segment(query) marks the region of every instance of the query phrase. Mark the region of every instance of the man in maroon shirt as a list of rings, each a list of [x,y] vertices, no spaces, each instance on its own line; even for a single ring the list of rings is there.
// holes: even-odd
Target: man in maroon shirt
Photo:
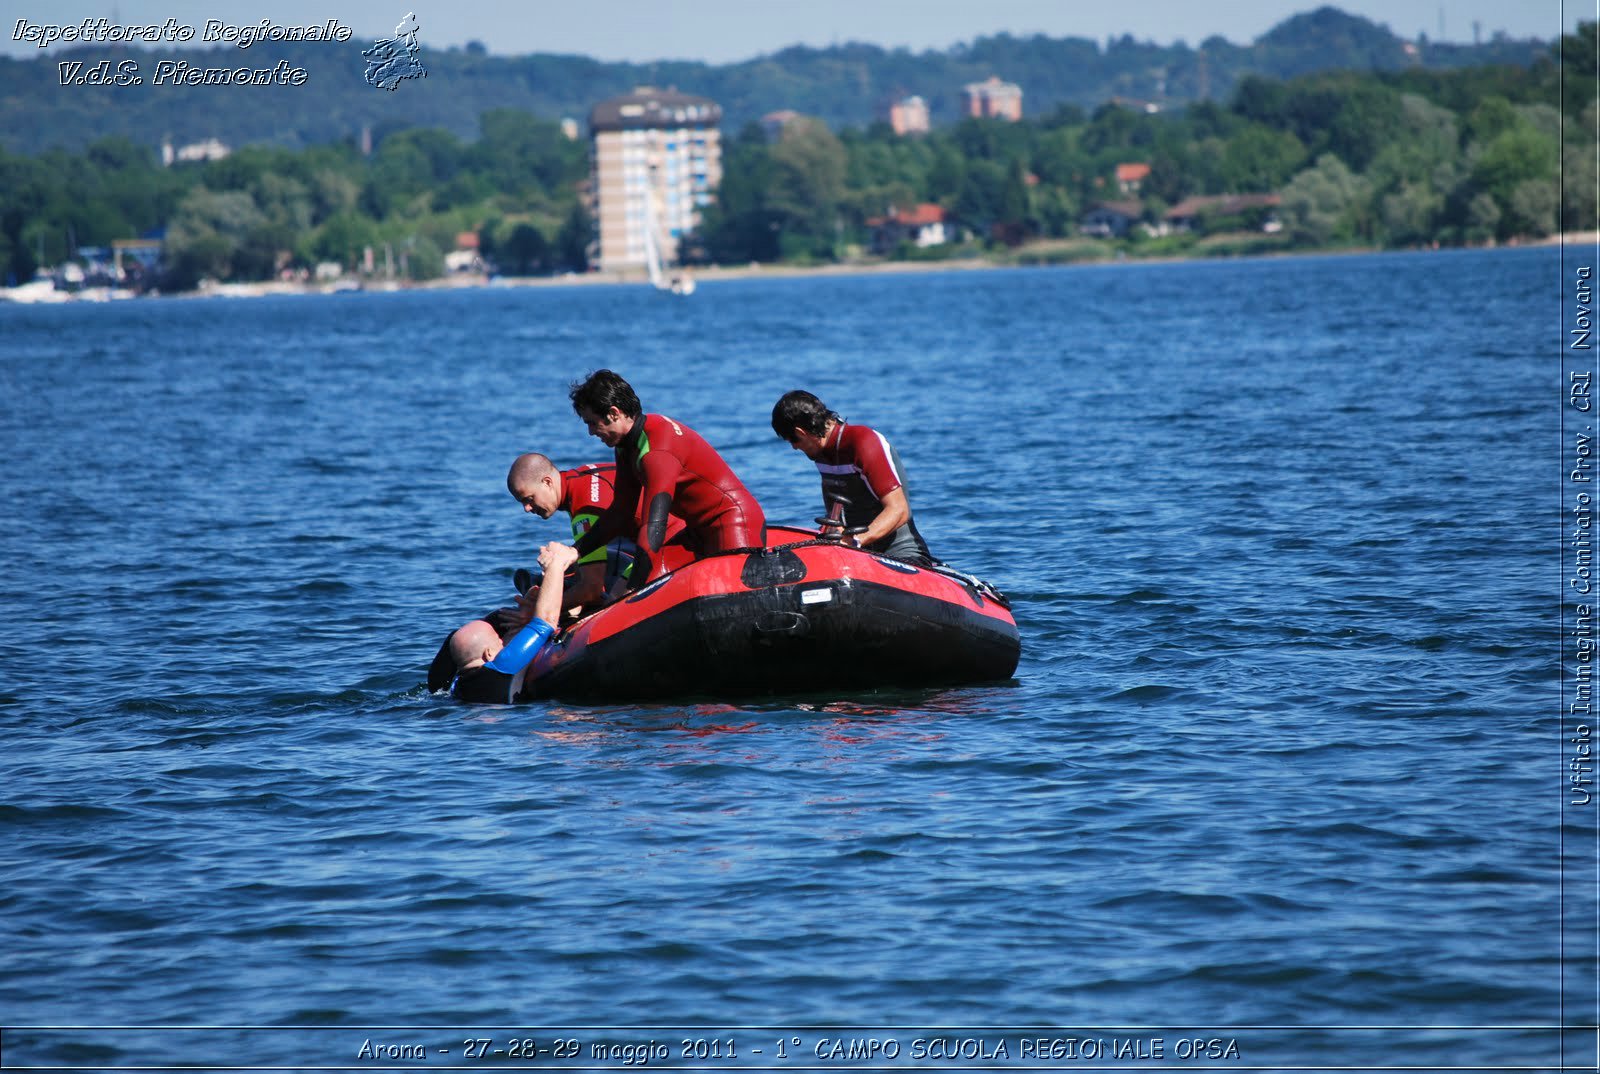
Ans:
[[[671,517],[684,520],[684,541],[698,556],[741,548],[758,548],[765,545],[765,517],[760,505],[716,451],[693,430],[663,415],[645,414],[629,383],[613,371],[601,369],[570,389],[573,408],[590,433],[615,450],[616,488],[612,504],[576,544],[581,558],[618,535],[632,535],[651,562],[647,582],[662,574],[665,566],[659,552],[668,538]]]
[[[813,461],[820,473],[825,507],[838,495],[849,501],[844,517],[847,527],[865,527],[865,531],[847,539],[865,549],[920,565],[932,565],[934,561],[913,520],[899,457],[885,436],[864,425],[850,425],[809,392],[795,390],[783,395],[773,409],[771,423],[775,433]]]

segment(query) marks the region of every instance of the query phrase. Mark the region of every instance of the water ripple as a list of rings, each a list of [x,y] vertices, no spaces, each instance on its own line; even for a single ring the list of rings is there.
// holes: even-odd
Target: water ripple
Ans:
[[[17,533],[0,634],[9,783],[0,811],[8,858],[0,1002],[17,1024],[352,1024],[693,1023],[1482,1025],[1545,1021],[1557,1000],[1556,885],[1592,829],[1560,813],[1548,699],[1556,673],[1547,543],[1525,523],[1547,511],[1548,374],[1534,362],[1553,252],[1524,251],[710,284],[688,305],[623,288],[536,288],[228,304],[125,302],[105,311],[0,309],[6,387],[50,419],[9,433],[4,487]],[[511,571],[562,528],[520,514],[502,487],[506,459],[535,448],[573,465],[597,453],[563,403],[571,379],[608,364],[623,369],[649,407],[689,421],[724,451],[779,521],[816,514],[816,473],[765,431],[776,394],[803,385],[896,439],[921,527],[940,557],[994,580],[1011,595],[1025,643],[1014,682],[953,690],[684,699],[651,706],[462,707],[426,693],[422,670],[446,631],[508,597]],[[1438,352],[1428,307],[1441,271],[1483,301],[1470,340],[1419,396],[1417,356]],[[1294,1040],[1306,1062],[1400,1062],[1408,1054],[1302,1028]],[[1481,1065],[1558,1065],[1525,1036],[1455,1039]],[[50,1062],[107,1067],[148,1057],[141,1046],[56,1050]],[[396,363],[371,325],[402,311],[416,346]],[[81,472],[91,442],[116,495],[45,476]]]

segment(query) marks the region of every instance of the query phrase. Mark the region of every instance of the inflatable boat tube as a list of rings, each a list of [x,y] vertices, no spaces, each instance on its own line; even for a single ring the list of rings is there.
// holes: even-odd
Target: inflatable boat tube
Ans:
[[[561,632],[534,656],[517,699],[631,700],[684,695],[748,695],[761,693],[988,682],[1011,678],[1020,657],[1020,637],[1006,597],[980,580],[943,567],[918,567],[832,541],[817,540],[814,533],[773,527],[768,532],[774,547],[721,554],[689,562]]]

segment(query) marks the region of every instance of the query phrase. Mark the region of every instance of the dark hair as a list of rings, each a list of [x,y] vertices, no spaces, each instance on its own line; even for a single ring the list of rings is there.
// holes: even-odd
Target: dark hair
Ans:
[[[615,406],[624,416],[637,419],[643,411],[638,398],[629,384],[618,374],[608,369],[601,369],[592,373],[582,382],[573,384],[568,392],[574,411],[587,410],[601,418]]]
[[[822,436],[830,423],[843,421],[838,414],[828,409],[822,401],[811,393],[801,390],[794,390],[784,394],[773,408],[771,421],[774,431],[780,438],[792,442],[793,430],[797,428],[814,436]]]

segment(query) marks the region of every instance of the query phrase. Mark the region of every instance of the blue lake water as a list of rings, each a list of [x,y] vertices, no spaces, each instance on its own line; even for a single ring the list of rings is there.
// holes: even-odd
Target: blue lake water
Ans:
[[[316,1041],[243,1030],[205,1046],[178,1030],[101,1036],[9,1029],[5,1060],[109,1069],[144,1061],[314,1065],[352,1061],[370,1026],[552,1027],[581,1042],[632,1037],[588,1027],[968,1027],[992,1049],[1002,1027],[1049,1027],[1054,1037],[1161,1038],[1237,1039],[1242,1064],[1555,1066],[1564,967],[1560,933],[1563,762],[1553,716],[1559,623],[1558,252],[1549,249],[708,283],[685,302],[633,287],[574,287],[0,308],[0,442],[5,445],[0,708],[7,776],[0,804],[0,1020],[11,1026],[326,1026]],[[606,456],[568,409],[567,384],[602,365],[628,376],[648,408],[690,423],[720,448],[776,521],[808,521],[819,508],[815,469],[771,435],[766,416],[779,393],[802,386],[895,440],[932,551],[1011,594],[1025,647],[1014,682],[961,689],[622,706],[466,707],[425,693],[422,671],[446,631],[508,596],[511,572],[565,527],[524,516],[502,487],[510,458],[536,448],[567,466]],[[742,1052],[805,1035],[740,1029]],[[462,1032],[390,1033],[449,1046]]]

